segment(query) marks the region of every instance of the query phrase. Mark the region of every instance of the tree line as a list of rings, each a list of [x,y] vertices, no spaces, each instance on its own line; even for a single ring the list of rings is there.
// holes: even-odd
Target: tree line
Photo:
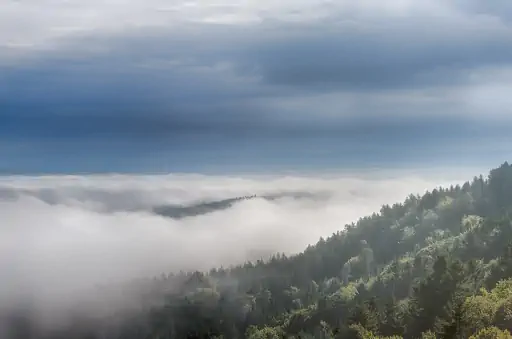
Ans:
[[[226,268],[214,268],[207,272],[180,272],[129,283],[131,291],[136,290],[140,300],[136,309],[100,317],[77,318],[65,327],[43,332],[32,326],[27,318],[14,316],[9,328],[9,338],[77,339],[144,339],[197,338],[237,339],[318,338],[324,339],[345,338],[412,338],[512,338],[512,166],[505,162],[485,177],[479,176],[461,185],[436,188],[421,195],[410,195],[403,202],[382,206],[379,212],[366,216],[293,256],[277,254],[268,259]]]

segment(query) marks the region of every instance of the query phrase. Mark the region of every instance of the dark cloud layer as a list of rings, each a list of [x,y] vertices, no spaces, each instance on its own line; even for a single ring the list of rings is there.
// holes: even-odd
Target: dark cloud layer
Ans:
[[[499,1],[486,4],[474,1],[456,3],[422,13],[424,2],[407,12],[380,12],[370,7],[351,11],[332,5],[321,19],[289,21],[268,17],[258,24],[229,24],[191,23],[165,27],[123,29],[115,33],[98,30],[62,38],[53,48],[30,51],[18,59],[9,59],[10,53],[5,53],[0,71],[0,135],[10,140],[86,140],[90,143],[105,140],[124,142],[131,140],[164,140],[186,148],[191,137],[197,143],[210,143],[219,137],[235,140],[264,137],[337,137],[339,142],[397,145],[406,143],[459,142],[465,138],[505,135],[508,111],[506,91],[512,84],[512,31],[509,2]]]

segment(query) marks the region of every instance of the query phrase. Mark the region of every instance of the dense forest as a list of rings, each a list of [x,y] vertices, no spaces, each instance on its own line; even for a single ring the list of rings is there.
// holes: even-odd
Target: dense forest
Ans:
[[[297,255],[276,254],[271,258],[228,268],[215,268],[207,272],[186,272],[166,274],[159,277],[132,282],[122,287],[103,287],[138,297],[135,307],[99,316],[77,316],[65,326],[50,330],[40,330],[22,311],[9,317],[8,338],[67,339],[144,339],[197,338],[249,339],[300,338],[512,338],[512,165],[505,163],[485,176],[476,177],[460,186],[438,187],[421,195],[410,195],[403,202],[384,206],[377,213],[367,216],[309,247]]]

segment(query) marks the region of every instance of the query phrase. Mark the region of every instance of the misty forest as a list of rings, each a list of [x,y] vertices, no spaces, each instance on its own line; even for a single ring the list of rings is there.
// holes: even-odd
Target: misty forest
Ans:
[[[512,0],[0,0],[0,339],[512,339]]]
[[[512,338],[512,185],[512,165],[505,163],[485,177],[481,175],[461,185],[434,188],[423,195],[410,195],[403,202],[382,206],[379,212],[364,217],[310,246],[297,255],[276,254],[270,257],[236,266],[213,268],[207,272],[163,272],[161,276],[144,278],[120,284],[97,286],[95,291],[98,297],[115,295],[133,300],[129,307],[109,308],[109,297],[104,297],[105,305],[92,313],[75,309],[65,322],[42,327],[34,319],[30,305],[21,306],[3,315],[5,337],[15,339],[122,339],[219,338],[230,339],[323,338]],[[224,208],[238,199],[233,199],[187,212],[206,213],[213,208]],[[185,216],[175,211],[176,207],[162,208],[162,213],[177,213],[180,218]]]

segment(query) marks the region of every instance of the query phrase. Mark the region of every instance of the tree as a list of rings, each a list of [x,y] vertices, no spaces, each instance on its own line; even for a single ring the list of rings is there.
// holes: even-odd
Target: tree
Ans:
[[[246,338],[249,339],[282,339],[285,337],[284,336],[281,329],[280,328],[268,327],[264,327],[260,329],[259,329],[255,327],[249,327],[249,328],[246,333]]]
[[[512,335],[508,331],[504,330],[501,330],[495,327],[489,327],[480,331],[476,334],[468,338],[471,339],[512,339]]]

